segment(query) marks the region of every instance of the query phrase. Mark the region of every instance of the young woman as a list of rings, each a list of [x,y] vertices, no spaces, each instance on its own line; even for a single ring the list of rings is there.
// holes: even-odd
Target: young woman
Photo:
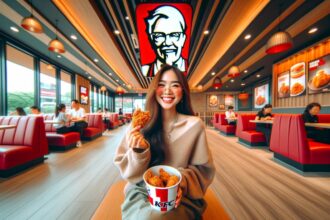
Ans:
[[[268,120],[272,120],[273,118],[272,113],[271,115],[272,109],[272,105],[270,104],[266,104],[262,109],[262,110],[257,113],[255,120],[260,120],[264,121]],[[270,144],[271,131],[272,127],[270,124],[265,124],[257,123],[256,126],[256,131],[262,132],[264,134],[266,141],[268,147]]]
[[[314,139],[317,141],[326,143],[330,143],[330,130],[328,129],[316,128],[310,127],[306,127],[306,129],[307,137],[310,138]],[[318,115],[321,109],[321,105],[318,103],[311,103],[307,105],[304,111],[302,116],[305,123],[318,123]]]
[[[128,219],[169,219],[173,220],[178,219],[200,219],[206,207],[203,197],[208,187],[212,182],[215,172],[212,157],[208,148],[205,131],[203,123],[199,118],[194,116],[191,105],[189,88],[185,76],[176,68],[168,65],[164,65],[154,78],[150,86],[147,97],[146,108],[151,113],[151,118],[147,125],[141,130],[138,126],[134,129],[130,128],[126,136],[118,148],[114,160],[120,171],[123,178],[128,181],[125,191],[126,199],[122,206],[122,219]],[[143,174],[149,167],[161,164],[176,167],[181,173],[183,177],[180,187],[178,199],[176,201],[176,209],[166,213],[161,213],[152,209],[149,203],[145,186],[142,177]],[[147,140],[149,144],[140,147],[139,142]]]
[[[23,108],[21,107],[17,107],[15,112],[13,112],[9,115],[25,116],[27,115]]]

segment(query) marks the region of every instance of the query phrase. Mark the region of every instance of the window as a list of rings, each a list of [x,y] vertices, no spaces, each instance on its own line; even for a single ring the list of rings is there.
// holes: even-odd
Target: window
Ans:
[[[133,109],[133,100],[131,96],[126,96],[128,97],[123,97],[123,113],[132,113]]]
[[[123,106],[123,97],[121,96],[116,96],[115,99],[115,112],[119,113],[117,112],[119,112],[119,108],[122,108]]]
[[[42,62],[40,62],[40,107],[42,112],[45,113],[53,113],[55,112],[56,102],[56,69],[54,68],[49,68],[46,63]]]
[[[134,109],[138,109],[139,108],[143,110],[145,109],[145,97],[141,96],[138,96],[134,98],[133,107]]]
[[[97,110],[97,88],[98,87],[94,86],[93,91],[93,112],[96,112]]]
[[[28,114],[30,110],[30,106],[34,105],[35,100],[34,99],[35,95],[34,84],[35,83],[33,57],[30,56],[8,45],[6,47],[7,58],[6,62],[7,68],[7,92],[8,96],[7,101],[8,110],[7,114],[15,111],[16,107],[22,107]]]
[[[66,105],[66,109],[69,110],[71,109],[72,91],[72,88],[71,75],[63,71],[61,71],[61,76],[60,74],[61,80],[61,99],[60,103],[64,104]]]

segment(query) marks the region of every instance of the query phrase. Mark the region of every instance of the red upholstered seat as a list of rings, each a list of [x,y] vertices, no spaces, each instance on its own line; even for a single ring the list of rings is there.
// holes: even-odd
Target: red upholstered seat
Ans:
[[[237,121],[236,136],[238,137],[240,142],[242,142],[251,146],[264,146],[266,145],[265,140],[266,142],[264,135],[260,132],[256,131],[256,125],[255,123],[251,123],[250,120],[254,120],[255,118],[255,114],[241,114],[237,116]]]
[[[102,136],[103,128],[103,124],[102,115],[100,114],[87,114],[86,117],[88,123],[88,127],[84,129],[84,139],[89,140],[91,140],[100,136]]]
[[[230,135],[235,134],[236,129],[236,125],[229,125],[227,120],[225,114],[219,114],[219,130],[225,134]]]
[[[330,123],[330,114],[320,114],[318,115],[319,123]]]
[[[214,113],[213,117],[212,122],[214,128],[217,128],[217,124],[219,124],[219,114],[221,113]]]
[[[274,152],[274,156],[279,159],[301,170],[306,171],[330,171],[330,145],[328,144],[317,142],[311,139],[307,139],[304,122],[301,115],[279,115],[275,117],[272,130],[272,136],[270,144],[270,149]]]
[[[66,150],[70,148],[75,147],[77,142],[80,140],[80,136],[78,132],[71,132],[64,134],[58,134],[56,133],[56,129],[53,124],[45,124],[46,135],[48,142],[49,147],[53,150]],[[45,120],[54,120],[54,114],[45,114],[43,116]]]
[[[3,130],[0,130],[0,177],[6,177],[34,164],[40,162],[44,161],[44,155],[48,154],[48,146],[45,131],[45,126],[42,117],[28,116],[0,116],[0,125],[16,125],[16,128]]]

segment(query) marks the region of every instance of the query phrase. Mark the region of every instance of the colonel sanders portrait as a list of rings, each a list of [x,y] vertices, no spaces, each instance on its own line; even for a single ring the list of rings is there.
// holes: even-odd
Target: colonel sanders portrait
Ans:
[[[170,6],[161,6],[149,12],[149,16],[145,19],[146,25],[146,29],[149,39],[151,45],[156,55],[156,59],[152,63],[148,64],[142,66],[142,71],[144,76],[149,77],[153,77],[161,68],[162,64],[166,63],[177,67],[183,72],[187,72],[187,62],[181,55],[184,44],[186,40],[186,36],[185,32],[186,28],[186,24],[183,16],[179,10],[174,7]]]

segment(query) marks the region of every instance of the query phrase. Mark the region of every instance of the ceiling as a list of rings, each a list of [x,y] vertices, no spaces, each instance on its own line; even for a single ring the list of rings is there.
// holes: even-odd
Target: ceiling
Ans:
[[[198,85],[203,85],[203,91],[213,91],[212,84],[214,77],[219,76],[224,84],[220,91],[240,91],[270,77],[272,73],[272,64],[330,35],[330,1],[315,0],[311,1],[296,0],[211,0],[207,1],[195,0],[161,1],[125,0],[121,1],[99,0],[55,0],[51,1],[39,0],[29,1],[21,0],[17,1],[3,0],[0,4],[1,11],[0,18],[0,32],[4,35],[14,39],[33,49],[54,63],[65,67],[86,77],[90,76],[92,81],[99,85],[106,85],[110,90],[114,90],[119,85],[129,92],[144,92],[148,87],[150,79],[144,77],[141,71],[140,52],[137,41],[137,26],[135,16],[135,10],[138,4],[148,2],[166,2],[187,3],[191,5],[193,13],[192,19],[190,47],[188,60],[189,66],[187,75],[190,88],[195,92]],[[293,38],[294,47],[286,52],[275,55],[266,55],[264,47],[267,41],[279,28],[288,31]],[[21,28],[19,33],[13,33],[10,29],[12,25],[19,27],[21,19],[30,14],[32,5],[33,15],[40,20],[45,30],[44,34],[36,34],[30,33]],[[67,50],[60,59],[47,51],[47,43],[56,36],[55,32],[64,43]],[[242,71],[241,75],[232,82],[227,76],[228,69],[233,65],[238,65]],[[313,34],[307,34],[311,27],[317,27],[318,31]],[[243,38],[248,34],[252,35],[249,40]],[[77,41],[71,38],[72,34],[76,35]],[[205,35],[204,30],[209,30],[209,34]],[[119,34],[114,34],[115,30],[119,30]],[[133,89],[128,89],[127,85],[131,85]]]

